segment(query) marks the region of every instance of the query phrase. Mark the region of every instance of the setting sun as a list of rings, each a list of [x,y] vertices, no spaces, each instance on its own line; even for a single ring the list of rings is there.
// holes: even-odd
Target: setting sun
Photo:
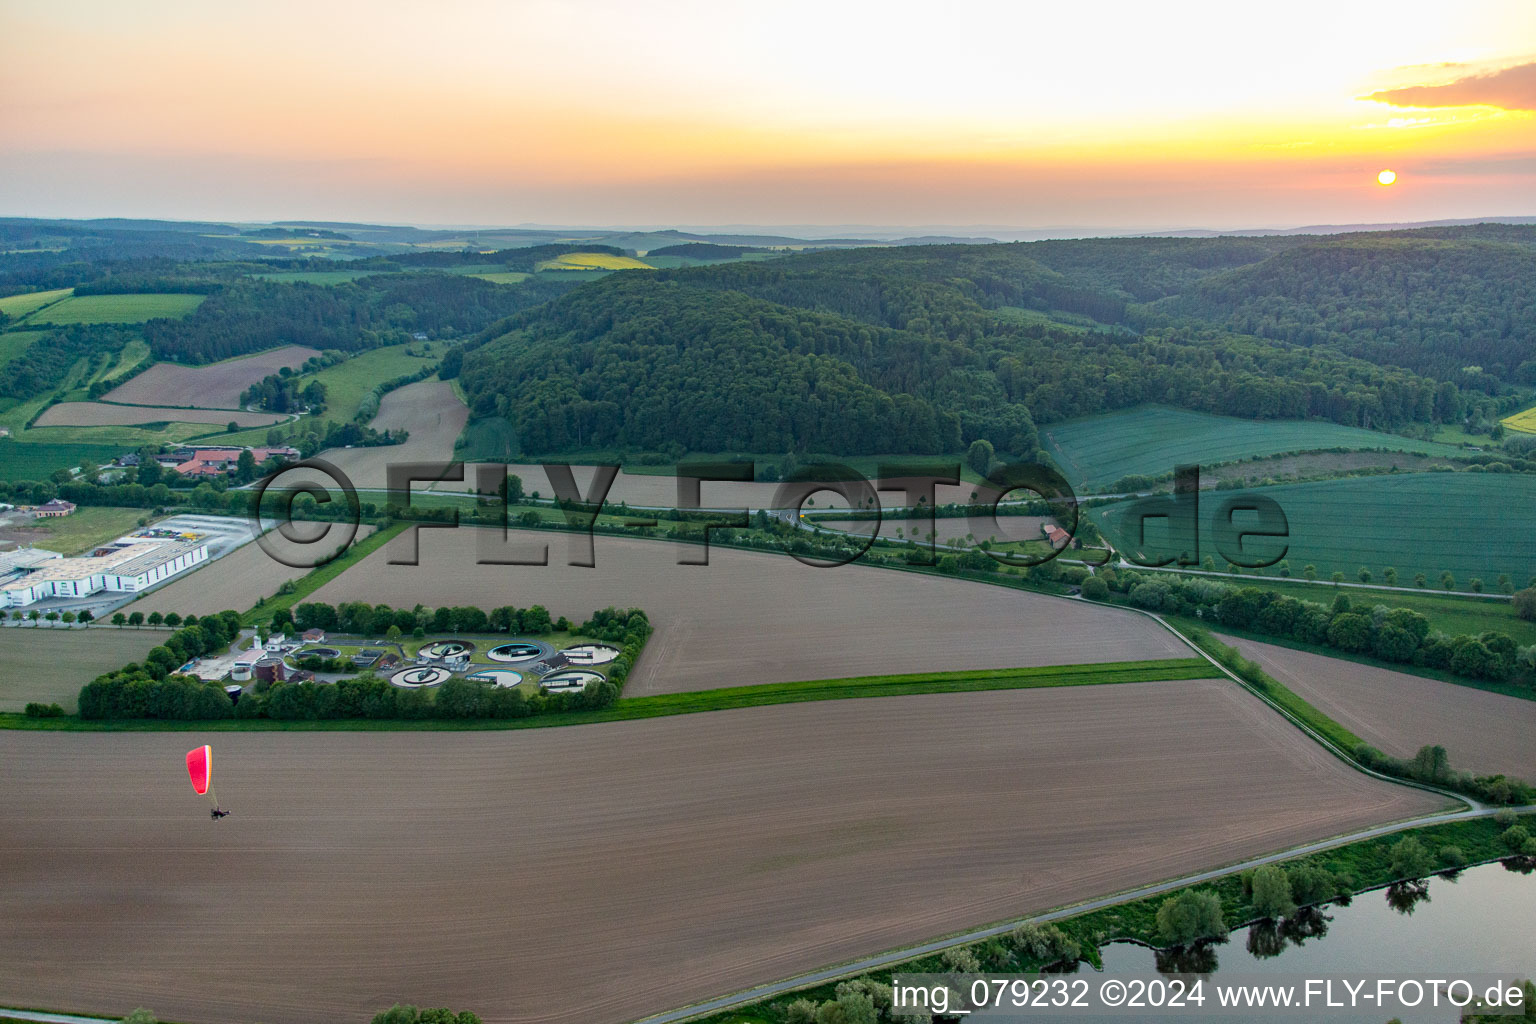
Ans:
[[[1396,172],[1389,169],[1385,169],[1380,171],[1377,177],[1378,183],[1383,186],[1389,186],[1394,184],[1397,178]]]

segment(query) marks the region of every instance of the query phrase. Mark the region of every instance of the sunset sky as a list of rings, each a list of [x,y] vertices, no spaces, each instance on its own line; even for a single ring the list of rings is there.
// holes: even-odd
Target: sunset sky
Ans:
[[[659,2],[481,3],[93,2],[0,0],[0,215],[363,220],[421,224],[707,225],[718,224],[1159,227],[1248,227],[1536,214],[1536,4],[1528,0],[1296,0],[1283,6],[1196,2],[917,4]],[[1382,168],[1398,172],[1396,185],[1377,184]]]

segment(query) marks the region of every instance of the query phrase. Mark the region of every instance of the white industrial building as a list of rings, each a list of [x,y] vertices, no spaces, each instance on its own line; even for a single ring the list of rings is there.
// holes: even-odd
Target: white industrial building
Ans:
[[[102,591],[132,593],[150,588],[209,559],[207,541],[128,536],[94,550],[89,556],[64,557],[52,552],[25,549],[0,557],[0,607],[26,606],[50,598],[81,598]]]

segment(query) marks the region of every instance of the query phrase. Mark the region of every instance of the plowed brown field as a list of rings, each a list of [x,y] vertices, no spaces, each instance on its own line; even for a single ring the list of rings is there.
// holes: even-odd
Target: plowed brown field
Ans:
[[[58,703],[73,712],[80,688],[102,673],[142,659],[152,647],[163,642],[168,634],[162,630],[119,629],[98,626],[87,629],[57,629],[45,627],[6,627],[0,630],[0,712],[22,712],[27,702]]]
[[[1408,757],[1427,744],[1444,745],[1454,767],[1480,774],[1503,773],[1536,782],[1536,702],[1418,676],[1245,639],[1222,637],[1222,642],[1232,645],[1314,706],[1368,742],[1392,756]]]
[[[320,352],[303,346],[286,346],[242,358],[232,359],[205,366],[183,366],[170,363],[159,363],[104,395],[106,401],[148,405],[193,405],[206,408],[234,409],[239,407],[239,396],[247,388],[284,367],[296,368]]]
[[[222,425],[232,421],[242,428],[267,426],[289,419],[286,415],[278,413],[258,413],[220,409],[191,409],[167,407],[118,405],[94,402],[67,402],[52,406],[39,417],[34,425],[38,427],[69,426],[127,425],[160,422],[175,422],[217,424]]]
[[[677,565],[679,549],[674,543],[600,536],[594,539],[594,568],[567,565],[569,534],[515,531],[510,538],[526,558],[531,545],[549,545],[550,566],[477,565],[477,535],[494,536],[494,530],[420,530],[419,565],[389,565],[398,538],[317,591],[314,599],[335,604],[356,599],[396,606],[543,604],[553,613],[581,622],[592,610],[609,606],[645,608],[657,630],[624,690],[630,696],[751,684],[890,673],[1088,663],[1189,656],[1189,649],[1147,617],[1116,609],[940,577],[857,566],[813,569],[785,555],[710,548],[710,565]],[[700,557],[700,547],[682,548],[691,557]]]
[[[1195,681],[802,704],[626,723],[509,733],[218,733],[219,796],[233,816],[215,825],[188,786],[181,759],[198,734],[0,734],[0,989],[11,1004],[117,1015],[142,1004],[175,1021],[285,1024],[361,1020],[397,1001],[473,1009],[492,1024],[612,1024],[845,959],[1434,809],[1438,799],[1353,772],[1229,682]]]
[[[122,610],[129,612],[197,614],[228,609],[242,610],[252,607],[257,599],[273,597],[282,583],[305,576],[310,569],[292,567],[274,559],[258,544],[253,541],[138,599]],[[358,527],[355,542],[365,539],[376,529],[369,524]],[[343,524],[331,524],[338,543],[344,534]],[[303,551],[301,555],[312,555],[312,551]]]
[[[452,460],[454,443],[467,421],[468,410],[453,392],[451,383],[439,381],[421,381],[397,389],[383,396],[379,411],[370,425],[379,431],[404,429],[410,431],[406,444],[325,450],[320,457],[341,469],[357,488],[383,488],[387,486],[387,468],[390,464]],[[298,471],[282,478],[285,486],[295,485],[302,477]],[[322,476],[316,476],[319,482],[334,486]]]

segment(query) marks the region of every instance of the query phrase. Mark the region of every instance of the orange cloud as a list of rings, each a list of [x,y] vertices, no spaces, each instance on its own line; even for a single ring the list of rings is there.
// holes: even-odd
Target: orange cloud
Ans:
[[[1379,91],[1368,95],[1365,99],[1400,107],[1425,108],[1488,106],[1511,111],[1536,111],[1536,61],[1491,73],[1464,77],[1440,85],[1420,85]]]

